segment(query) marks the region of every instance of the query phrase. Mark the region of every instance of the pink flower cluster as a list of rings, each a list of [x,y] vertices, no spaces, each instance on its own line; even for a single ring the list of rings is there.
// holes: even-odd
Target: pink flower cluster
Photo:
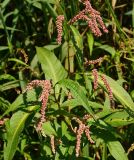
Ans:
[[[104,32],[108,33],[108,31],[104,24],[99,12],[92,8],[92,7],[89,0],[83,0],[85,1],[81,1],[85,6],[85,8],[76,15],[70,20],[70,24],[72,24],[77,21],[81,19],[81,20],[85,20],[88,24],[89,27],[96,37],[97,36],[101,36],[102,34],[99,28],[100,26],[101,28]]]
[[[59,15],[56,20],[56,25],[58,34],[57,39],[57,43],[60,44],[61,44],[62,38],[62,24],[64,20],[64,16],[63,15]]]
[[[46,120],[45,112],[47,103],[51,88],[51,84],[50,80],[34,80],[30,82],[27,86],[25,90],[24,92],[23,90],[23,93],[34,88],[35,87],[41,86],[40,87],[42,88],[42,92],[40,96],[40,100],[42,104],[41,111],[41,117],[39,122],[37,126],[37,130],[40,131],[42,129],[42,125]]]
[[[101,57],[95,60],[90,60],[88,61],[85,57],[85,61],[84,64],[87,65],[96,64],[102,62],[103,58],[104,57]]]
[[[99,28],[100,27],[104,32],[108,33],[108,31],[104,24],[104,23],[100,15],[100,12],[99,12],[92,8],[92,7],[89,0],[84,0],[80,1],[85,5],[85,8],[72,18],[68,23],[68,24],[72,24],[78,21],[78,20],[82,20],[87,22],[88,26],[91,30],[94,35],[97,36],[101,36],[102,34]],[[64,20],[64,16],[63,15],[59,15],[57,18],[56,22],[57,32],[58,32],[57,41],[58,44],[61,44],[62,38],[62,24]]]
[[[109,84],[104,75],[102,75],[101,78],[104,83],[104,84],[106,87],[109,93],[109,98],[112,102],[113,99],[113,95],[112,90]],[[94,89],[96,90],[98,87],[98,74],[97,69],[93,69],[92,72],[92,74],[94,78],[93,82],[94,84]],[[104,59],[101,57],[95,60],[90,60],[88,61],[85,57],[85,62],[84,63],[85,65],[89,65],[99,63]]]
[[[112,102],[113,98],[113,95],[112,90],[105,76],[103,75],[101,75],[101,78],[104,83],[104,84],[106,87],[109,93],[109,98]]]
[[[112,102],[113,98],[113,95],[112,90],[107,80],[104,75],[101,75],[101,78],[104,83],[104,86],[105,84],[107,91],[108,89],[109,97],[109,98]],[[94,89],[97,89],[98,85],[98,73],[96,69],[93,69],[92,72],[92,74],[94,78]]]
[[[89,142],[93,144],[94,142],[91,137],[90,134],[90,129],[89,131],[90,128],[86,125],[85,125],[84,121],[88,119],[89,118],[91,117],[89,116],[86,115],[86,117],[85,115],[82,122],[79,118],[74,118],[76,117],[72,118],[79,124],[79,128],[77,129],[75,126],[75,130],[72,131],[75,131],[76,135],[77,133],[76,138],[77,139],[76,146],[76,150],[75,148],[76,153],[76,157],[78,157],[80,153],[80,147],[82,135],[85,131],[86,138],[87,137],[89,141]]]
[[[104,83],[104,86],[105,84],[107,91],[108,89],[109,97],[109,98],[112,102],[113,98],[113,95],[112,90],[107,80],[104,75],[101,75],[101,78]],[[98,74],[97,69],[93,69],[92,72],[93,78],[94,76],[94,82],[93,80],[94,85],[94,89],[97,89],[98,87]]]

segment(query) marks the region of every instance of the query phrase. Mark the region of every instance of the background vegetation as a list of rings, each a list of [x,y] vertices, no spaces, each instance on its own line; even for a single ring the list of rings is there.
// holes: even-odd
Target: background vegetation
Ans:
[[[110,160],[114,159],[119,160],[134,160],[134,135],[133,137],[134,129],[134,56],[134,0],[101,0],[91,1],[93,8],[100,12],[106,26],[109,32],[104,34],[100,37],[94,36],[84,21],[80,21],[69,26],[68,21],[85,7],[79,0],[1,0],[0,3],[0,116],[0,159],[9,160],[14,159],[21,160],[25,159],[30,160],[38,159],[59,160],[77,159],[86,160],[86,159],[93,160]],[[26,87],[28,83],[35,79],[42,80],[51,79],[53,85],[51,91],[47,105],[46,116],[47,121],[43,123],[42,132],[36,132],[36,126],[39,120],[41,104],[39,100],[39,96],[42,91],[40,87],[23,93],[22,92]],[[76,157],[76,151],[77,133],[72,129],[79,126],[76,119],[77,118],[90,128],[91,136],[95,143],[91,144],[83,133],[81,140],[80,153],[79,157]],[[56,41],[57,36],[56,19],[57,15],[64,15],[65,19],[63,26],[63,36],[61,45],[58,45]],[[109,99],[109,94],[100,77],[104,74],[113,92],[114,100],[112,104]],[[95,67],[99,73],[98,83],[100,85],[96,91],[93,87],[93,80],[92,71]],[[85,56],[89,60],[94,60],[103,56],[103,61],[95,65],[84,66],[84,60]],[[55,154],[50,143],[51,136],[55,136]],[[88,114],[90,116],[88,120],[84,121],[83,117]]]

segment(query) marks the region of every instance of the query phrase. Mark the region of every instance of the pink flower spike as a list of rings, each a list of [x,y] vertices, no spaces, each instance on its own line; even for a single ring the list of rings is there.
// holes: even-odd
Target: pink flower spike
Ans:
[[[105,76],[103,75],[101,75],[101,78],[104,83],[104,84],[106,87],[109,93],[109,98],[112,102],[113,98],[113,95],[112,90]]]
[[[46,120],[45,112],[47,103],[51,88],[51,84],[50,80],[34,80],[32,81],[28,84],[26,88],[23,92],[24,93],[29,90],[33,89],[35,87],[39,87],[39,85],[42,89],[42,92],[39,99],[40,99],[42,105],[41,108],[41,115],[40,120],[37,126],[37,131],[43,130],[42,129],[42,125]]]
[[[56,20],[56,25],[58,34],[57,39],[56,39],[58,44],[61,44],[62,38],[62,24],[64,20],[64,16],[63,15],[59,15]]]

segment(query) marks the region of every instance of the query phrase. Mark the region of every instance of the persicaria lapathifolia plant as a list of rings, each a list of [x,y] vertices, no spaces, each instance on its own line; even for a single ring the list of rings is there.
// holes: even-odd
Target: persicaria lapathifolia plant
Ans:
[[[24,159],[54,159],[58,160],[63,159],[90,159],[105,160],[109,159],[124,160],[133,159],[133,149],[134,151],[133,139],[130,135],[134,130],[134,105],[133,99],[134,97],[133,81],[134,66],[129,62],[133,61],[133,20],[128,24],[125,17],[131,15],[130,11],[134,8],[133,2],[126,3],[122,6],[121,1],[117,1],[117,4],[113,4],[110,0],[101,1],[81,0],[72,0],[68,1],[62,0],[39,0],[33,3],[32,0],[22,1],[21,5],[18,1],[2,0],[0,10],[0,21],[2,26],[0,39],[1,43],[0,52],[0,113],[0,159],[9,160],[15,159],[19,160]],[[101,39],[100,36],[108,32],[106,25],[110,27],[110,34],[104,35]],[[28,80],[30,82],[22,94],[20,94]],[[105,11],[106,26],[101,16]],[[100,7],[99,12],[93,7],[99,5]],[[52,79],[53,87],[50,80],[41,79],[44,77],[47,79]],[[57,33],[56,43],[53,41]],[[107,54],[106,59],[104,56],[105,52]],[[115,13],[120,13],[116,17]],[[40,80],[32,80],[36,78]],[[116,99],[116,103],[112,102]],[[52,21],[55,20],[55,25]]]

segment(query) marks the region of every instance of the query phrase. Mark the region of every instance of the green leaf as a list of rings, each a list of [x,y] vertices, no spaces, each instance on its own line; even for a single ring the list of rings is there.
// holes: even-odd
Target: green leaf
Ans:
[[[21,30],[15,29],[11,27],[6,27],[7,31],[8,30],[19,32],[24,32]],[[0,29],[4,29],[4,27],[1,23],[0,25]],[[7,46],[3,46],[1,47],[6,47]],[[9,48],[9,47],[8,46],[8,48]],[[5,49],[6,49],[7,48],[5,48]]]
[[[67,133],[68,126],[67,125],[63,120],[61,123],[62,132],[62,136],[66,135]]]
[[[69,107],[69,111],[70,110],[76,107],[77,106],[79,106],[79,101],[76,99],[72,99],[68,100],[61,104],[61,107]]]
[[[53,85],[54,85],[61,80],[65,78],[66,78],[67,74],[67,73],[61,63],[57,58],[54,53],[47,49],[42,47],[36,47],[37,51],[37,55],[40,63],[41,63],[42,69],[45,75],[46,79],[52,79]],[[58,97],[59,91],[60,89],[58,85],[56,85],[55,90],[56,95],[58,95],[55,97]]]
[[[95,49],[100,49],[104,50],[112,55],[112,57],[114,57],[116,53],[115,49],[112,47],[108,45],[103,45],[99,43],[95,43],[98,47]]]
[[[13,75],[7,74],[4,74],[0,75],[0,80],[15,80],[15,77],[11,76]]]
[[[58,45],[53,45],[49,44],[51,45],[46,45],[43,47],[49,50],[52,51],[60,46]]]
[[[92,129],[93,136],[95,136],[97,140],[96,141],[99,139],[103,141],[103,143],[105,143],[108,147],[111,154],[116,160],[128,160],[127,156],[124,149],[123,148],[120,142],[116,140],[118,139],[116,138],[121,138],[121,137],[114,128],[109,125],[103,121],[101,120],[99,120],[94,122],[94,126],[97,126],[93,128]]]
[[[126,58],[126,57],[124,58],[130,61],[134,62],[134,58]]]
[[[25,126],[26,121],[33,111],[37,109],[39,107],[35,106],[32,106],[28,108],[27,107],[26,111],[19,111],[17,112],[11,117],[10,122],[10,126],[7,132],[7,144],[4,150],[4,160],[12,160],[13,157],[16,151],[18,143],[19,143],[19,137]]]
[[[124,14],[125,15],[132,15],[132,10],[129,11]]]
[[[45,75],[46,79],[52,79],[53,83],[53,85],[54,85],[61,80],[65,78],[66,78],[67,74],[67,73],[60,62],[57,58],[54,53],[47,49],[42,47],[36,47],[37,51],[37,55],[40,63],[41,63],[42,69]]]
[[[74,38],[77,46],[80,50],[83,50],[83,41],[82,37],[79,32],[74,26],[70,26],[73,33]]]
[[[29,66],[24,62],[18,59],[14,58],[9,58],[8,61],[12,61],[17,63],[18,64],[23,65],[27,67]]]
[[[0,51],[7,50],[10,48],[7,46],[0,46]]]
[[[121,103],[122,104],[127,107],[133,111],[134,111],[134,103],[130,96],[124,88],[120,86],[117,82],[108,76],[105,75],[106,78],[109,84],[116,99],[118,99]],[[99,82],[102,86],[103,83],[99,78]]]
[[[61,61],[62,62],[63,62],[65,58],[68,54],[69,47],[69,43],[66,41],[65,41],[62,46],[61,51],[60,57]]]
[[[9,107],[6,111],[0,118],[1,118],[9,113],[9,112],[14,111],[20,107],[25,106],[27,106],[29,102],[37,101],[37,93],[33,90],[28,91],[27,93],[19,95],[16,99]]]
[[[3,111],[7,109],[10,105],[10,102],[5,99],[2,97],[0,97],[0,109]]]
[[[124,111],[118,111],[109,115],[108,117],[103,120],[114,127],[119,127],[124,126],[129,124],[134,123],[134,118],[130,117],[130,116],[127,112],[123,110]]]
[[[6,7],[11,0],[4,0],[1,4],[2,9],[6,8]]]
[[[88,102],[88,100],[86,96],[86,95],[82,89],[82,88],[78,83],[73,81],[74,80],[66,79],[61,81],[58,83],[64,87],[68,88],[72,94],[73,98],[78,99],[76,100],[80,103],[78,104],[81,105],[93,116],[93,112]]]
[[[50,135],[54,135],[57,136],[57,134],[55,130],[52,126],[50,121],[46,121],[48,122],[43,123],[42,127],[44,134],[50,136]]]
[[[70,110],[80,105],[78,100],[76,99],[72,99],[68,100],[61,104],[61,107],[69,107],[69,111]],[[89,101],[88,100],[89,105],[93,108],[95,109],[102,108],[103,108],[103,105],[100,104],[95,102]]]
[[[53,18],[55,20],[58,15],[55,10],[52,6],[48,1],[45,1],[44,4],[42,2],[42,8],[47,8],[47,9],[49,13]]]
[[[119,141],[109,141],[107,144],[110,152],[113,157],[117,160],[128,160],[128,158],[123,147],[122,146]]]
[[[79,32],[74,26],[70,26],[73,33],[73,44],[77,52],[76,51],[76,55],[79,65],[79,67],[82,68],[83,60],[83,53],[82,55],[83,51],[83,41],[82,37]]]
[[[38,3],[39,2],[47,2],[53,4],[57,3],[56,2],[55,0],[37,0]],[[27,2],[31,4],[36,2],[36,1],[30,0],[26,0]]]
[[[20,86],[20,84],[18,80],[16,80],[9,82],[5,83],[2,85],[0,85],[0,91],[2,92],[10,89],[15,88]]]
[[[92,33],[89,34],[88,32],[87,35],[88,44],[90,51],[90,55],[92,55],[93,47],[94,42],[94,38]]]

